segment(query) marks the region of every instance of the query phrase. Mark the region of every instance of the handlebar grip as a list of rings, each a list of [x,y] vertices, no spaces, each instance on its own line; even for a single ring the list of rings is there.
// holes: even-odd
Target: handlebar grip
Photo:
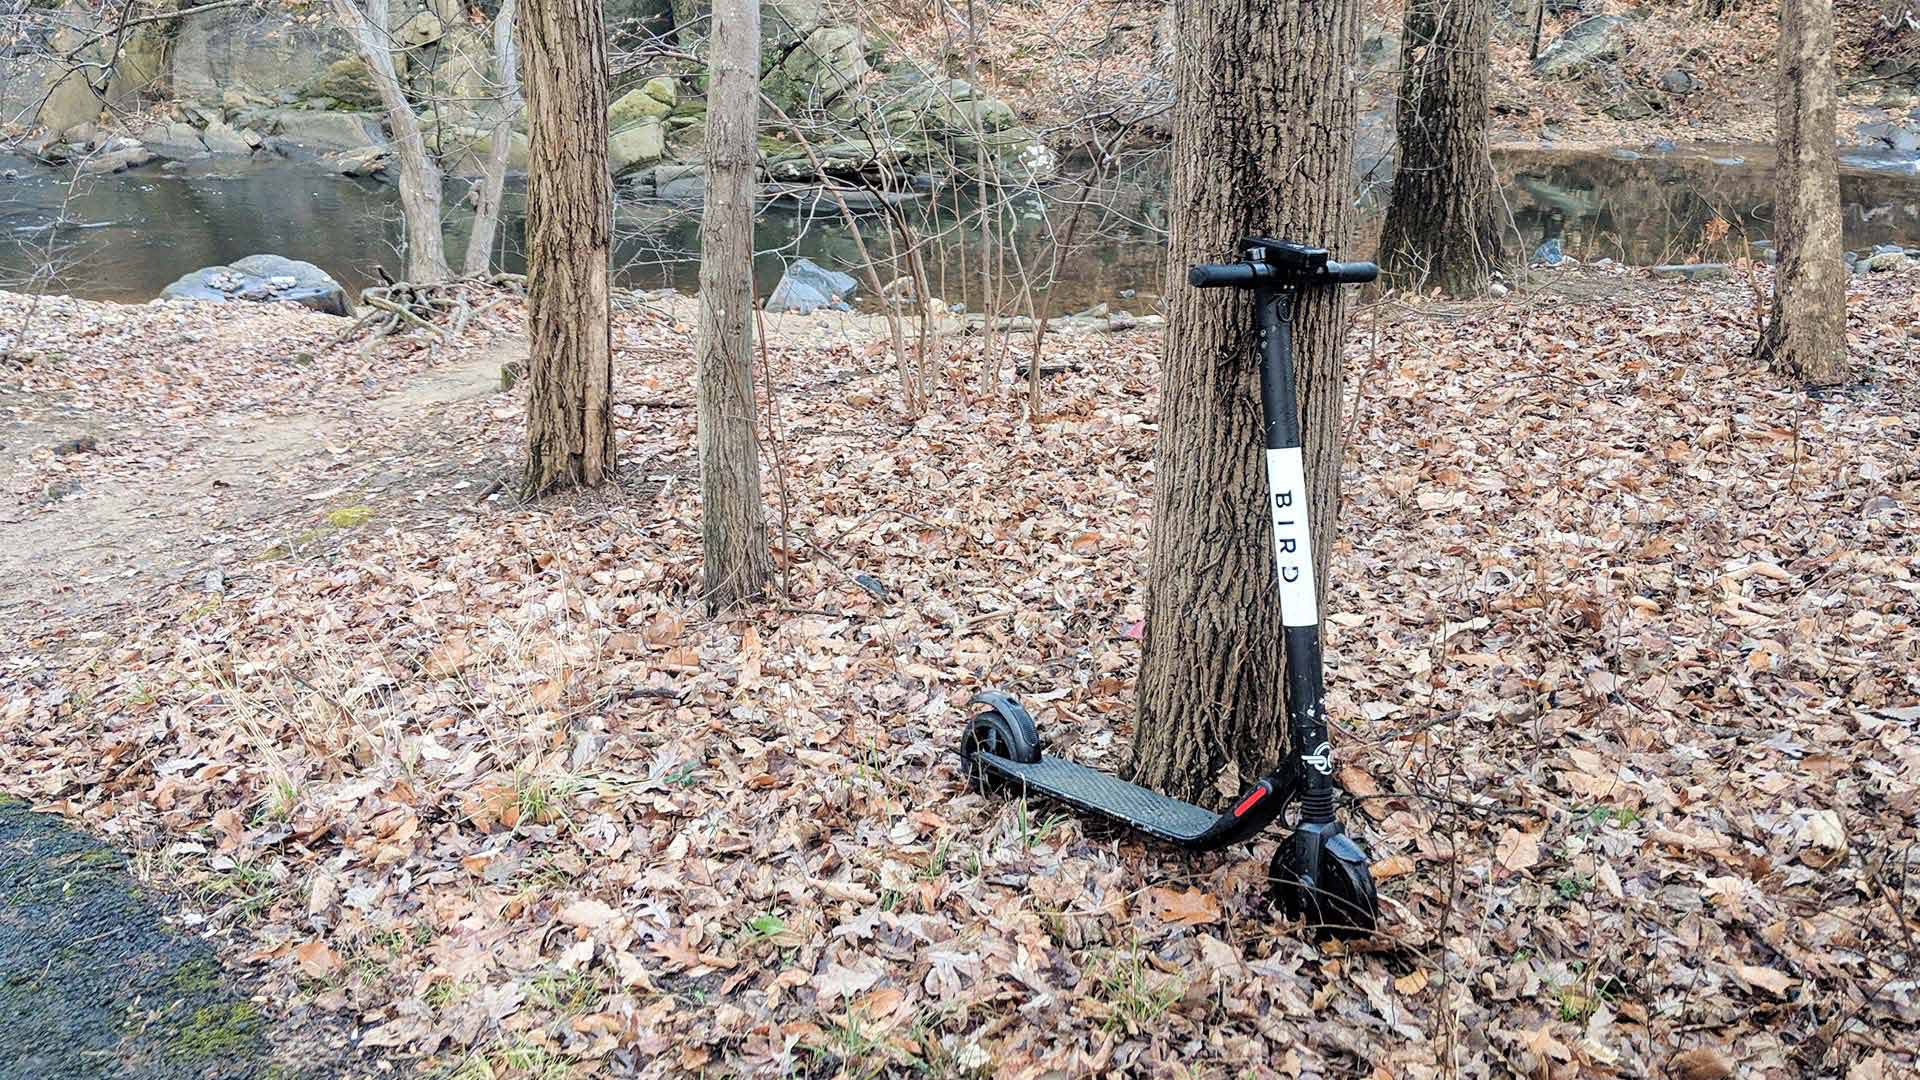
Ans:
[[[1196,264],[1189,268],[1188,283],[1195,288],[1244,287],[1255,284],[1256,272],[1251,263],[1241,262],[1229,264]]]
[[[1379,268],[1375,263],[1358,261],[1354,262],[1335,262],[1329,261],[1326,266],[1328,277],[1337,282],[1351,284],[1359,284],[1375,281],[1379,275]]]

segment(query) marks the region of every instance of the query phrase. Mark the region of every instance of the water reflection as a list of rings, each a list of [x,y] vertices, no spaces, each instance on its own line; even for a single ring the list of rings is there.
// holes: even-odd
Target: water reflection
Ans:
[[[397,270],[398,200],[391,186],[333,176],[295,163],[202,162],[175,174],[152,168],[82,181],[69,192],[66,178],[13,160],[16,178],[0,182],[0,283],[121,301],[144,302],[180,274],[263,251],[313,261],[354,289],[374,282],[378,265]],[[1066,181],[1004,201],[982,216],[976,191],[951,189],[926,195],[894,214],[863,212],[860,234],[886,281],[909,270],[906,249],[916,248],[934,295],[979,311],[989,291],[1018,311],[1033,303],[1061,313],[1103,303],[1141,313],[1152,309],[1163,285],[1168,195],[1159,157],[1146,155],[1126,161],[1108,181],[1091,189]],[[1771,235],[1771,149],[1763,146],[1661,153],[1516,151],[1496,155],[1514,225],[1527,250],[1553,236],[1578,259],[1608,257],[1634,264],[1727,257],[1728,247],[1709,243],[1714,219],[1725,220],[1736,243]],[[693,289],[697,278],[698,212],[683,205],[628,196],[618,206],[616,269],[625,286]],[[787,260],[800,255],[840,269],[859,265],[858,246],[835,205],[781,202],[763,206],[756,230],[755,286],[769,294]],[[1846,160],[1841,180],[1847,246],[1858,250],[1886,241],[1920,246],[1920,174]],[[1382,188],[1366,193],[1348,252],[1364,257],[1378,232]],[[499,256],[506,267],[523,268],[518,195],[511,195]],[[464,249],[463,182],[450,184],[449,252]],[[1075,243],[1053,278],[1054,244],[1071,229]]]
[[[1604,154],[1532,151],[1501,154],[1497,165],[1509,180],[1508,195],[1516,227],[1531,248],[1547,238],[1560,238],[1565,252],[1581,259],[1609,258],[1635,265],[1691,261],[1723,261],[1734,249],[1711,239],[1720,229],[1708,227],[1717,218],[1725,222],[1733,245],[1771,237],[1774,196],[1771,146],[1743,146],[1643,155],[1625,151]],[[1920,244],[1920,176],[1887,169],[1866,169],[1858,156],[1843,161],[1840,172],[1844,246],[1865,251],[1878,243]]]

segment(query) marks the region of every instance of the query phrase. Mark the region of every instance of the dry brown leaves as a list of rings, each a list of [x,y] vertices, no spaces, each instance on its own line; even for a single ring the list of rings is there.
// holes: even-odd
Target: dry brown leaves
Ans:
[[[641,404],[688,393],[685,331],[643,315],[620,324],[623,492],[566,506],[498,510],[462,529],[369,531],[329,560],[281,562],[223,602],[183,594],[76,671],[15,661],[0,697],[0,769],[8,786],[143,851],[189,915],[259,962],[273,996],[353,1013],[368,1044],[467,1076],[755,1074],[1112,1075],[1911,1075],[1917,1027],[1912,846],[1920,810],[1915,555],[1920,419],[1913,277],[1855,279],[1853,343],[1867,383],[1815,399],[1745,365],[1749,306],[1741,292],[1600,278],[1611,299],[1361,311],[1352,343],[1346,502],[1330,603],[1329,675],[1355,829],[1378,862],[1388,926],[1375,942],[1317,949],[1263,900],[1269,844],[1190,859],[1061,811],[968,792],[952,755],[970,692],[992,683],[1020,690],[1061,753],[1116,767],[1128,737],[1151,474],[1157,341],[1145,334],[1066,343],[1081,369],[1050,384],[1051,415],[1035,429],[957,368],[935,414],[912,424],[887,411],[891,382],[847,349],[777,355],[791,596],[721,620],[701,612],[691,410]],[[519,409],[477,402],[468,421],[512,454]]]

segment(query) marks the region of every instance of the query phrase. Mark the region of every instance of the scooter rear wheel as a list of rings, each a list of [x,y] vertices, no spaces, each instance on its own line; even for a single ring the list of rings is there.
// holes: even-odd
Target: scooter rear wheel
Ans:
[[[990,790],[998,784],[996,778],[978,763],[978,753],[988,753],[1024,764],[1031,764],[1040,761],[1041,745],[1036,726],[1025,710],[1016,707],[1009,709],[996,707],[976,715],[970,720],[961,741],[959,752],[970,782],[977,790]]]

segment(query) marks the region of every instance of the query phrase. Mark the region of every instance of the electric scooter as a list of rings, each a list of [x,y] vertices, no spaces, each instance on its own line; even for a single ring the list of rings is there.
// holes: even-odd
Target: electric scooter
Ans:
[[[1194,265],[1187,276],[1192,287],[1251,290],[1256,307],[1268,496],[1284,631],[1289,750],[1286,760],[1237,798],[1226,813],[1215,813],[1044,752],[1033,718],[1014,698],[997,691],[980,692],[968,704],[985,707],[969,723],[958,750],[974,783],[984,789],[1016,788],[1046,796],[1192,851],[1212,851],[1252,839],[1299,799],[1299,821],[1271,858],[1270,889],[1287,913],[1328,936],[1370,935],[1378,923],[1378,900],[1367,857],[1337,822],[1328,726],[1322,703],[1322,654],[1291,340],[1291,313],[1304,290],[1373,281],[1379,273],[1373,263],[1332,261],[1325,249],[1262,238],[1243,240],[1240,262]]]

